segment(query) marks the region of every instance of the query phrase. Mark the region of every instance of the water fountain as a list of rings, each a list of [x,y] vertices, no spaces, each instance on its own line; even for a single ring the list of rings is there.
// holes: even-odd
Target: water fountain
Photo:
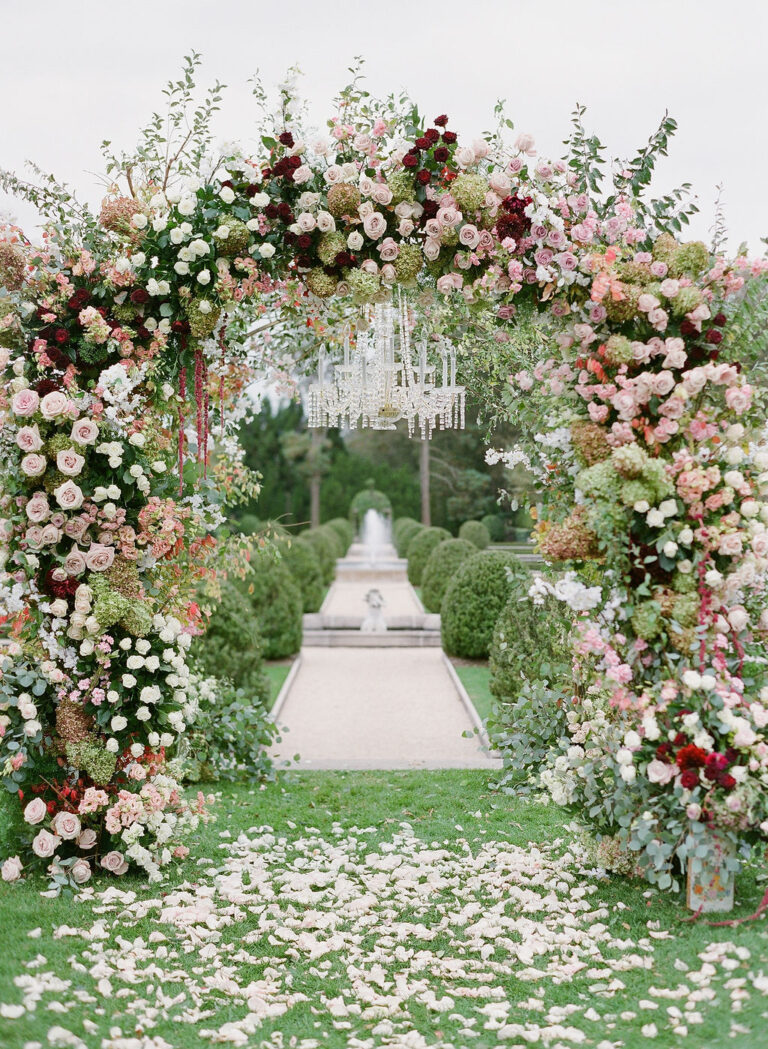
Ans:
[[[391,545],[391,532],[389,520],[374,509],[368,509],[364,516],[361,531],[361,542],[363,547],[365,560],[373,569]]]

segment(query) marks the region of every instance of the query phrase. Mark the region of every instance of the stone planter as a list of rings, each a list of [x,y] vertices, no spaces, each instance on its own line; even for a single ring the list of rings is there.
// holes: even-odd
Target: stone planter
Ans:
[[[722,837],[708,830],[702,838],[702,843],[707,846],[708,855],[704,857],[692,856],[688,858],[687,873],[686,896],[688,908],[694,912],[709,913],[726,912],[732,910],[734,902],[735,863],[735,845],[730,839]]]

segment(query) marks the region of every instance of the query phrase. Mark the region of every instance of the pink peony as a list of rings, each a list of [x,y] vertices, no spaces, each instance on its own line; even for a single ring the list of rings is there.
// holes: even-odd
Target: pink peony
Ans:
[[[42,446],[42,441],[37,424],[32,426],[24,426],[19,429],[16,436],[16,444],[24,452],[38,452]]]
[[[11,883],[17,881],[21,877],[23,870],[22,864],[18,856],[14,856],[5,860],[0,868],[0,876],[4,882]]]
[[[32,848],[35,854],[41,858],[48,858],[53,856],[60,843],[60,839],[48,831],[44,829],[39,831],[32,842]]]
[[[31,825],[40,824],[47,814],[47,808],[45,803],[41,798],[37,797],[28,803],[25,808],[23,814],[25,822]]]
[[[38,394],[34,390],[28,389],[24,389],[17,392],[14,396],[11,403],[12,410],[15,415],[25,417],[33,415],[38,408],[40,402]]]

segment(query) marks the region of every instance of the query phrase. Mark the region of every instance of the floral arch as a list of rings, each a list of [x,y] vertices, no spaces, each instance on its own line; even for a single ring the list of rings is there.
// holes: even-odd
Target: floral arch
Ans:
[[[675,127],[668,118],[641,153],[615,171],[611,188],[601,185],[602,148],[584,132],[578,110],[566,158],[551,164],[537,158],[529,135],[504,146],[505,117],[495,134],[460,143],[443,115],[425,125],[406,99],[377,104],[355,83],[343,93],[326,137],[304,140],[296,100],[284,85],[277,118],[266,120],[257,157],[234,151],[211,164],[210,118],[221,99],[218,85],[195,106],[193,56],[180,81],[170,84],[168,117],[154,116],[132,156],[105,151],[109,192],[96,216],[47,175],[36,186],[5,173],[1,185],[37,205],[49,221],[39,246],[8,226],[0,239],[0,317],[3,605],[11,637],[2,654],[0,767],[5,786],[19,798],[19,864],[54,862],[54,881],[83,882],[98,866],[116,875],[136,863],[153,879],[184,849],[183,830],[205,815],[205,799],[189,802],[171,773],[174,748],[194,714],[187,693],[192,588],[206,572],[214,582],[233,562],[213,539],[223,500],[253,486],[234,449],[241,393],[255,364],[246,335],[265,314],[280,314],[290,335],[329,327],[337,303],[377,301],[399,286],[419,303],[424,324],[464,340],[464,377],[496,408],[515,413],[527,436],[508,462],[523,461],[540,476],[547,499],[537,538],[543,555],[579,572],[567,593],[580,614],[573,638],[574,679],[561,752],[544,779],[554,798],[633,850],[647,877],[663,888],[675,886],[680,860],[706,858],[712,834],[744,848],[768,836],[768,697],[760,648],[768,629],[764,602],[768,549],[768,448],[762,442],[766,390],[751,379],[761,368],[759,334],[767,265],[676,237],[688,217],[683,189],[657,201],[646,199],[654,164]],[[281,368],[279,339],[270,349],[272,367]]]

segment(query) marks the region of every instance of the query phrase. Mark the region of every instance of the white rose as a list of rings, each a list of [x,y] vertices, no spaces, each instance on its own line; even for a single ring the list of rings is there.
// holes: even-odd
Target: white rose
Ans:
[[[111,753],[117,753],[119,749],[119,744],[116,738],[109,738],[106,743],[106,749]]]
[[[265,242],[260,245],[258,250],[261,257],[265,259],[273,257],[275,253],[275,248],[272,244]]]
[[[220,198],[227,204],[231,204],[235,199],[235,194],[232,188],[228,186],[223,186],[219,193]]]
[[[347,246],[353,251],[360,250],[364,243],[364,238],[358,231],[354,231],[347,237]]]
[[[211,272],[207,269],[202,269],[197,275],[197,282],[202,285],[206,285],[210,283],[211,279]]]
[[[186,216],[191,216],[194,212],[196,208],[196,198],[188,196],[186,196],[180,200],[177,206],[179,213]]]

